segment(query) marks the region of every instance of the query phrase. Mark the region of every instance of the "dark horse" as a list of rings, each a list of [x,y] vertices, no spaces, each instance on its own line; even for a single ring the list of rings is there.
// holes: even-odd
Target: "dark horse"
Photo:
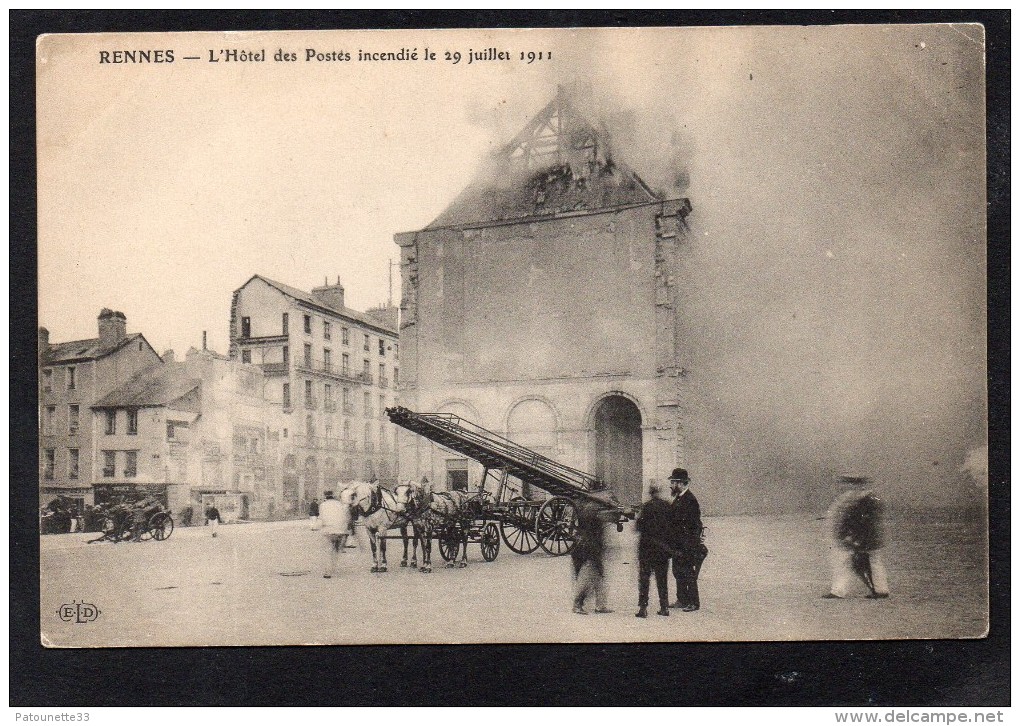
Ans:
[[[450,567],[458,566],[462,568],[467,566],[466,558],[469,532],[467,524],[470,517],[470,504],[474,501],[474,497],[462,491],[435,492],[428,480],[419,485],[410,485],[410,494],[407,507],[414,512],[410,517],[414,530],[415,539],[420,542],[422,551],[422,563],[419,571],[427,573],[432,571],[431,559],[432,541],[436,533],[455,531],[458,536],[458,545],[453,554],[453,559],[445,566]],[[458,553],[461,553],[460,561],[456,562]]]

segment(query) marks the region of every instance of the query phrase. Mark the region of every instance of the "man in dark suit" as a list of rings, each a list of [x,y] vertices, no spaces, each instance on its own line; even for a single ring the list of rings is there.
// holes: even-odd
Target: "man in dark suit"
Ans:
[[[658,614],[662,616],[669,616],[667,581],[672,538],[672,513],[669,505],[659,497],[661,489],[658,485],[652,484],[649,488],[649,500],[644,503],[636,523],[639,534],[638,554],[639,564],[639,610],[635,616],[642,618],[646,618],[651,574],[655,574],[660,606]]]
[[[701,608],[697,581],[703,561],[707,555],[707,550],[702,541],[703,528],[698,500],[690,490],[690,478],[685,468],[675,468],[670,478],[671,485],[674,538],[672,543],[674,548],[672,563],[673,573],[676,583],[677,599],[673,606],[685,612],[695,611]]]

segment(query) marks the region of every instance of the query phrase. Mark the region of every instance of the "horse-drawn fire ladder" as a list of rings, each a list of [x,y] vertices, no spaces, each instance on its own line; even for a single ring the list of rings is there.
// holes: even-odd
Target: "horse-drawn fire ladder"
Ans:
[[[446,448],[478,461],[488,470],[500,470],[531,486],[536,487],[550,494],[575,500],[586,500],[605,508],[620,510],[620,504],[595,476],[564,465],[455,415],[443,413],[418,413],[400,406],[386,409],[387,414],[393,423],[424,437]]]
[[[385,410],[392,422],[447,449],[478,461],[486,469],[480,487],[483,530],[498,526],[486,520],[498,522],[499,535],[514,552],[527,554],[540,547],[549,554],[562,555],[570,552],[576,540],[577,506],[582,502],[594,505],[617,522],[618,528],[635,514],[633,510],[622,507],[597,478],[585,472],[564,465],[455,415],[443,413],[419,413],[400,406]],[[527,499],[521,496],[506,499],[512,488],[507,480],[511,477],[553,496],[546,500]],[[485,500],[485,483],[490,476],[499,484],[494,499]],[[496,547],[486,558],[495,557],[499,536],[482,532],[483,556],[487,542],[490,546],[494,538]]]

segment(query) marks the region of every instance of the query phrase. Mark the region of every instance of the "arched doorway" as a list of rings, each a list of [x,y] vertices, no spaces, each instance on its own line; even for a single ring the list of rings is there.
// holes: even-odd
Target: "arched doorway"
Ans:
[[[595,473],[613,492],[622,503],[640,503],[643,491],[642,452],[642,424],[641,413],[634,403],[622,395],[610,395],[598,402],[594,414],[595,452]]]

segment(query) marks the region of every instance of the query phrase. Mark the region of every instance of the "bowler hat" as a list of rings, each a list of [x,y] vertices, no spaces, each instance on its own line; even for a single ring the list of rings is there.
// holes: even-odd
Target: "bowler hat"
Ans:
[[[687,470],[679,467],[674,469],[670,477],[670,481],[683,481],[685,482],[689,481],[689,476]]]
[[[327,490],[325,491],[324,492],[324,496],[327,497],[332,497],[335,493],[331,490]]]

